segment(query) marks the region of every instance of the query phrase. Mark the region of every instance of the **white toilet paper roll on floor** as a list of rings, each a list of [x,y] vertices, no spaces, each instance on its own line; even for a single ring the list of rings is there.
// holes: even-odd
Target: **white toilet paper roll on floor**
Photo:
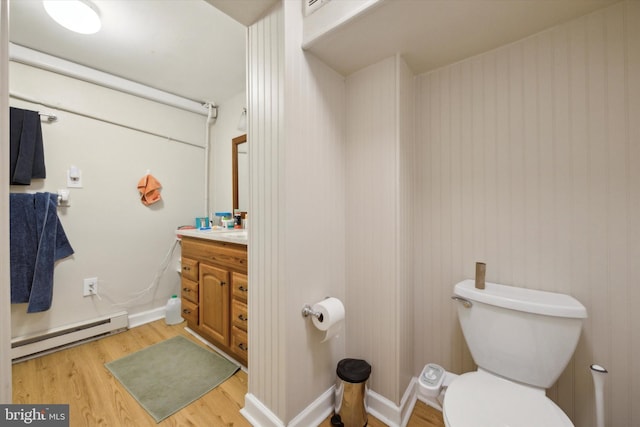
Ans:
[[[342,328],[342,326],[345,316],[345,311],[344,306],[338,298],[330,297],[313,305],[312,310],[321,314],[320,318],[313,317],[312,321],[315,327],[324,333],[324,336],[321,342],[324,342],[338,335]]]

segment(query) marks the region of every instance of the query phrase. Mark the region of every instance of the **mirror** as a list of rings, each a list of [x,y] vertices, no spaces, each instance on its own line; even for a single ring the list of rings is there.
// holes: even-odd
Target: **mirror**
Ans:
[[[233,205],[233,209],[243,212],[248,212],[249,183],[248,164],[248,144],[246,134],[232,139],[232,183]]]

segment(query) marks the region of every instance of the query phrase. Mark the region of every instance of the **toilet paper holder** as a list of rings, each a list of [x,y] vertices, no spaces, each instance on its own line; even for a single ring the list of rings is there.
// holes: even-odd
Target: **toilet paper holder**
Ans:
[[[317,311],[313,310],[313,309],[310,305],[306,304],[303,308],[302,311],[302,315],[305,317],[312,316],[316,317],[319,321],[323,322],[323,314]]]

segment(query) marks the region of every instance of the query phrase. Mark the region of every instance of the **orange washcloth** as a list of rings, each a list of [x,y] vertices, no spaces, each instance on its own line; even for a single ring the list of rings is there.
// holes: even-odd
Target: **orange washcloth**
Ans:
[[[147,174],[139,181],[137,187],[140,193],[142,202],[146,207],[161,200],[160,190],[161,186],[160,182],[154,177],[150,174]]]

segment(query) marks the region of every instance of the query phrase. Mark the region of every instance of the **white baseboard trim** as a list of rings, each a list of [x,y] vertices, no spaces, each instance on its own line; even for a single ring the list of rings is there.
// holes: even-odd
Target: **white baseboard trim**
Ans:
[[[296,416],[292,421],[287,424],[288,427],[299,427],[318,426],[328,417],[334,412],[335,390],[335,385],[333,385],[320,396],[315,401]]]
[[[418,393],[418,378],[414,376],[411,380],[409,385],[406,390],[401,403],[401,416],[402,422],[401,426],[406,427],[411,416],[414,408],[417,401]]]
[[[244,418],[248,420],[251,425],[255,427],[285,427],[285,424],[274,414],[257,398],[252,393],[247,393],[245,396],[245,406],[239,411]]]
[[[310,405],[303,410],[289,423],[285,424],[274,414],[256,397],[250,393],[245,394],[245,406],[239,412],[255,427],[300,427],[315,426],[319,425],[333,413],[335,401],[335,386],[331,386]],[[369,388],[367,395],[367,412],[390,427],[406,427],[410,418],[417,399],[417,377],[413,377],[403,396],[399,406]]]
[[[390,427],[404,427],[407,425],[413,409],[417,400],[417,379],[415,376],[410,382],[404,394],[399,406],[388,399],[372,390],[369,390],[368,395],[367,412]]]
[[[129,328],[132,328],[146,324],[165,317],[165,307],[158,307],[158,308],[142,312],[129,315],[128,320],[129,324]]]
[[[335,390],[335,386],[332,386],[327,390],[286,425],[288,427],[304,427],[320,425],[325,419],[331,415],[334,409]],[[245,394],[245,406],[239,412],[255,427],[285,427],[285,424],[251,393]]]

